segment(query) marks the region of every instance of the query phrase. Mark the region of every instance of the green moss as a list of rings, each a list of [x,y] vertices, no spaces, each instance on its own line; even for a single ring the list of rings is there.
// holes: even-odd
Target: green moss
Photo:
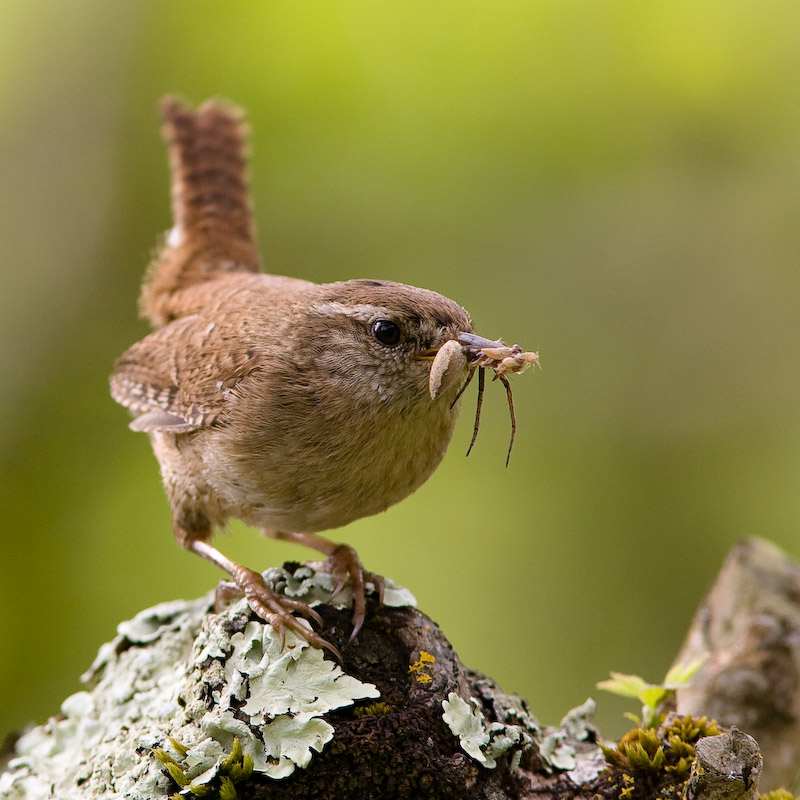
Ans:
[[[636,727],[626,733],[614,747],[601,746],[610,772],[619,773],[620,800],[634,800],[638,797],[651,796],[656,793],[665,798],[681,796],[695,757],[695,744],[702,737],[719,735],[720,731],[716,722],[705,717],[697,717],[672,715],[659,715],[656,721],[658,726]],[[787,800],[784,798],[771,798],[771,800]]]
[[[188,752],[185,746],[170,737],[170,743],[180,757],[180,761],[161,748],[153,749],[154,756],[160,761],[171,778],[181,789],[188,790],[190,797],[203,798],[210,800],[238,800],[237,786],[245,785],[250,779],[253,771],[253,760],[248,754],[244,753],[239,739],[234,738],[231,752],[220,764],[217,776],[208,783],[200,784],[190,783],[186,773],[186,766],[183,762]],[[185,800],[186,794],[176,794],[172,797]]]
[[[356,707],[353,711],[355,717],[360,718],[364,716],[381,716],[390,713],[391,707],[388,703],[381,701],[364,706]]]

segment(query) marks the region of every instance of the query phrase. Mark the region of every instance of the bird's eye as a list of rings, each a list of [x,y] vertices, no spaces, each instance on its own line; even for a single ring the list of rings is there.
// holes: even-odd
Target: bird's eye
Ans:
[[[396,323],[390,320],[380,319],[374,322],[371,329],[373,337],[381,344],[385,346],[393,346],[399,344],[401,337],[401,329]]]

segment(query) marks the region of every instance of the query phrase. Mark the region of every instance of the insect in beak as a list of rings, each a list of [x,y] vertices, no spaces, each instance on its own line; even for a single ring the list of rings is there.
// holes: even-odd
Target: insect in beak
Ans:
[[[438,350],[433,351],[432,362],[429,377],[429,389],[431,398],[435,400],[463,375],[468,366],[468,360],[463,347],[456,339],[446,341]]]
[[[473,435],[467,452],[468,456],[477,438],[485,383],[484,369],[494,370],[493,380],[500,380],[506,390],[511,423],[511,433],[506,462],[508,466],[516,432],[516,423],[511,386],[505,374],[510,373],[520,374],[530,367],[539,365],[538,352],[526,352],[518,345],[507,346],[502,340],[490,340],[472,333],[461,332],[456,339],[447,341],[436,351],[428,351],[419,357],[432,360],[429,381],[430,396],[435,400],[463,371],[466,366],[469,370],[469,374],[452,402],[451,407],[456,403],[472,380],[477,369],[479,376],[477,403]]]

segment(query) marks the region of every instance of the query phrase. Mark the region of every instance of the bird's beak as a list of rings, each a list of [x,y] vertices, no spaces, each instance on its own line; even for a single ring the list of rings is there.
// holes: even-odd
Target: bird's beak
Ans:
[[[503,346],[503,342],[499,340],[491,340],[472,333],[461,332],[457,337],[457,341],[464,346],[468,356],[476,357],[485,348],[495,348]]]
[[[450,342],[455,341],[462,345],[465,351],[470,355],[477,353],[483,348],[488,347],[496,348],[502,345],[501,341],[490,340],[472,333],[460,332],[453,340],[449,340],[438,348],[433,348],[418,354],[413,357],[415,360],[428,361],[434,361],[437,356],[443,347],[450,345]]]

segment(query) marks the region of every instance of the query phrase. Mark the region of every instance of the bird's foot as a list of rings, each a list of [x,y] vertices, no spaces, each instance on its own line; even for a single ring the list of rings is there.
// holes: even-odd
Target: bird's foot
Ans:
[[[282,648],[285,643],[285,629],[292,630],[313,646],[327,649],[342,663],[342,656],[338,649],[299,620],[298,614],[321,625],[322,620],[318,613],[306,603],[283,596],[269,586],[260,573],[237,564],[231,574],[235,584],[247,600],[250,608],[280,634]]]
[[[365,570],[355,550],[351,546],[340,544],[335,547],[320,570],[334,576],[337,580],[332,596],[338,594],[350,580],[352,589],[354,610],[353,615],[353,630],[350,637],[351,642],[363,626],[366,615],[366,583],[372,583],[378,593],[379,603],[383,604],[384,584],[383,576]]]

